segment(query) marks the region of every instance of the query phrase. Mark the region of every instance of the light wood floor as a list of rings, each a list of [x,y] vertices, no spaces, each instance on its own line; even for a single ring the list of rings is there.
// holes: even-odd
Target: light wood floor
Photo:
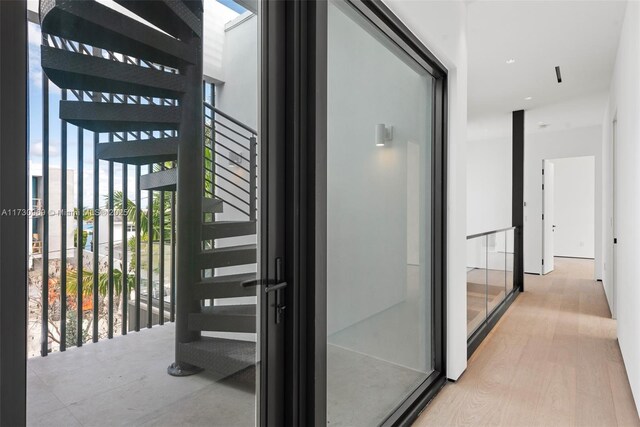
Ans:
[[[636,410],[615,334],[615,321],[610,318],[610,314],[601,283],[593,281],[593,261],[556,258],[555,271],[545,276],[526,275],[525,280],[525,293],[521,294],[472,357],[464,374],[456,383],[448,383],[416,421],[415,426],[577,426],[581,427],[640,426],[640,421]]]

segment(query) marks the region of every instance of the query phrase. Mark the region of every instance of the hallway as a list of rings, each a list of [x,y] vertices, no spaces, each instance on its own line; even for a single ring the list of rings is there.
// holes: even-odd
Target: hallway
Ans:
[[[601,283],[593,281],[593,260],[556,258],[555,271],[545,276],[525,275],[525,292],[521,294],[471,358],[466,371],[457,383],[448,383],[416,421],[416,426],[640,426],[615,333],[616,323],[611,318]]]

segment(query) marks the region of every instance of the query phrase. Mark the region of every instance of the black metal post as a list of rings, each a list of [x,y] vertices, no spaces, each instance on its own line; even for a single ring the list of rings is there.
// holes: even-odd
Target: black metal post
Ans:
[[[83,172],[84,166],[83,162],[84,156],[83,150],[84,140],[84,132],[82,128],[78,128],[77,135],[77,192],[77,218],[76,243],[77,285],[76,284],[77,296],[77,316],[76,345],[79,347],[83,345],[83,249],[83,217],[84,213],[83,204]]]
[[[93,321],[92,340],[94,343],[98,341],[99,337],[99,279],[99,239],[100,231],[99,222],[100,218],[99,213],[99,160],[97,155],[97,151],[99,142],[99,134],[94,132],[94,146],[93,154],[94,158],[93,171],[93,235],[92,240],[93,262]]]
[[[67,121],[61,121],[61,215],[61,278],[60,282],[61,286],[61,299],[60,303],[61,307],[60,342],[60,351],[66,351],[66,332],[67,310],[67,223],[68,219],[67,212],[67,195],[67,125]],[[61,98],[64,102],[67,98],[67,89],[62,90]]]
[[[153,212],[153,191],[149,189],[148,194],[147,218],[148,254],[147,276],[148,281],[147,292],[147,328],[151,328],[153,323],[153,245],[154,235]],[[152,173],[153,169],[152,165],[149,165],[149,173]]]
[[[170,321],[175,322],[175,309],[176,307],[175,300],[176,290],[175,292],[176,278],[176,250],[175,228],[176,218],[175,213],[176,205],[175,200],[176,202],[175,192],[172,191],[170,203],[171,208],[170,221],[171,221],[170,232],[171,259],[170,266]]]
[[[43,72],[42,77],[42,160],[43,186],[43,203],[42,207],[44,211],[42,218],[43,224],[42,243],[42,293],[41,344],[41,355],[45,357],[48,353],[48,347],[49,287],[48,283],[49,273],[49,177],[50,173],[49,168],[49,80]]]
[[[128,331],[128,304],[129,298],[128,275],[128,242],[127,238],[128,226],[128,209],[129,205],[128,200],[128,164],[122,164],[122,179],[123,183],[122,192],[122,201],[123,205],[122,220],[122,288],[122,317],[121,334],[126,335]]]
[[[159,228],[160,228],[159,233],[160,236],[159,241],[160,242],[159,249],[159,324],[164,325],[164,290],[165,252],[165,234],[164,230],[165,226],[165,192],[161,190],[160,194]],[[161,170],[165,169],[163,164]]]
[[[177,210],[177,263],[175,361],[167,371],[172,375],[182,376],[197,373],[199,369],[180,361],[180,344],[200,339],[200,332],[188,330],[188,313],[196,313],[200,308],[200,303],[191,296],[192,286],[199,280],[201,275],[197,261],[201,247],[200,227],[202,222],[203,174],[203,113],[202,77],[203,73],[202,54],[202,40],[191,33],[183,39],[198,51],[196,64],[184,66],[181,71],[187,82],[186,92],[181,101],[181,118],[179,130],[180,143],[178,151]],[[202,23],[202,9],[194,12]]]
[[[0,1],[0,105],[0,210],[28,209],[27,165],[28,117],[28,68],[27,5],[25,1]],[[2,258],[0,275],[0,426],[20,426],[26,424],[27,298],[27,272],[28,236],[27,217],[23,215],[0,216],[0,251]]]
[[[108,223],[108,234],[109,238],[108,243],[108,324],[108,338],[112,338],[114,330],[114,312],[113,314],[114,306],[114,242],[115,238],[114,233],[114,215],[113,211],[114,199],[114,165],[113,161],[109,161],[108,178],[108,201],[107,205]],[[109,136],[109,142],[113,143],[113,137],[111,133]],[[123,273],[123,278],[125,277]]]
[[[249,199],[250,221],[256,221],[256,192],[257,188],[256,184],[257,176],[256,174],[257,170],[257,150],[256,137],[252,136],[249,140],[250,150],[249,159],[250,157],[250,175],[249,179],[250,183],[249,194]]]
[[[515,286],[524,292],[524,261],[523,246],[524,198],[524,146],[525,130],[524,125],[525,114],[524,110],[513,111],[512,136],[512,224],[516,228],[514,232],[514,280]]]
[[[135,169],[136,190],[135,197],[136,201],[135,230],[136,251],[135,258],[135,279],[136,283],[135,294],[135,317],[134,319],[135,323],[134,327],[135,331],[140,331],[140,317],[141,281],[141,233],[140,229],[141,219],[141,195],[140,184],[141,168],[138,164]]]

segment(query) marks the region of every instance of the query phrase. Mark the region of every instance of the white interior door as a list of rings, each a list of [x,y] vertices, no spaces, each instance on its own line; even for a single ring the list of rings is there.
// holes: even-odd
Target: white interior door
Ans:
[[[543,160],[543,245],[542,268],[542,274],[546,274],[554,270],[554,233],[555,229],[554,220],[554,164],[548,160]]]

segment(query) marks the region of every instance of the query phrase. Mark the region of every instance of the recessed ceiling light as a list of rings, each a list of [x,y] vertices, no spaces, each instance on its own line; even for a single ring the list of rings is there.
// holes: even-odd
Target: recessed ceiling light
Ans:
[[[511,58],[507,60],[506,61],[507,64],[512,64],[516,62],[516,60],[512,58]]]
[[[532,97],[530,96],[528,96],[524,98],[526,101],[532,100]]]

